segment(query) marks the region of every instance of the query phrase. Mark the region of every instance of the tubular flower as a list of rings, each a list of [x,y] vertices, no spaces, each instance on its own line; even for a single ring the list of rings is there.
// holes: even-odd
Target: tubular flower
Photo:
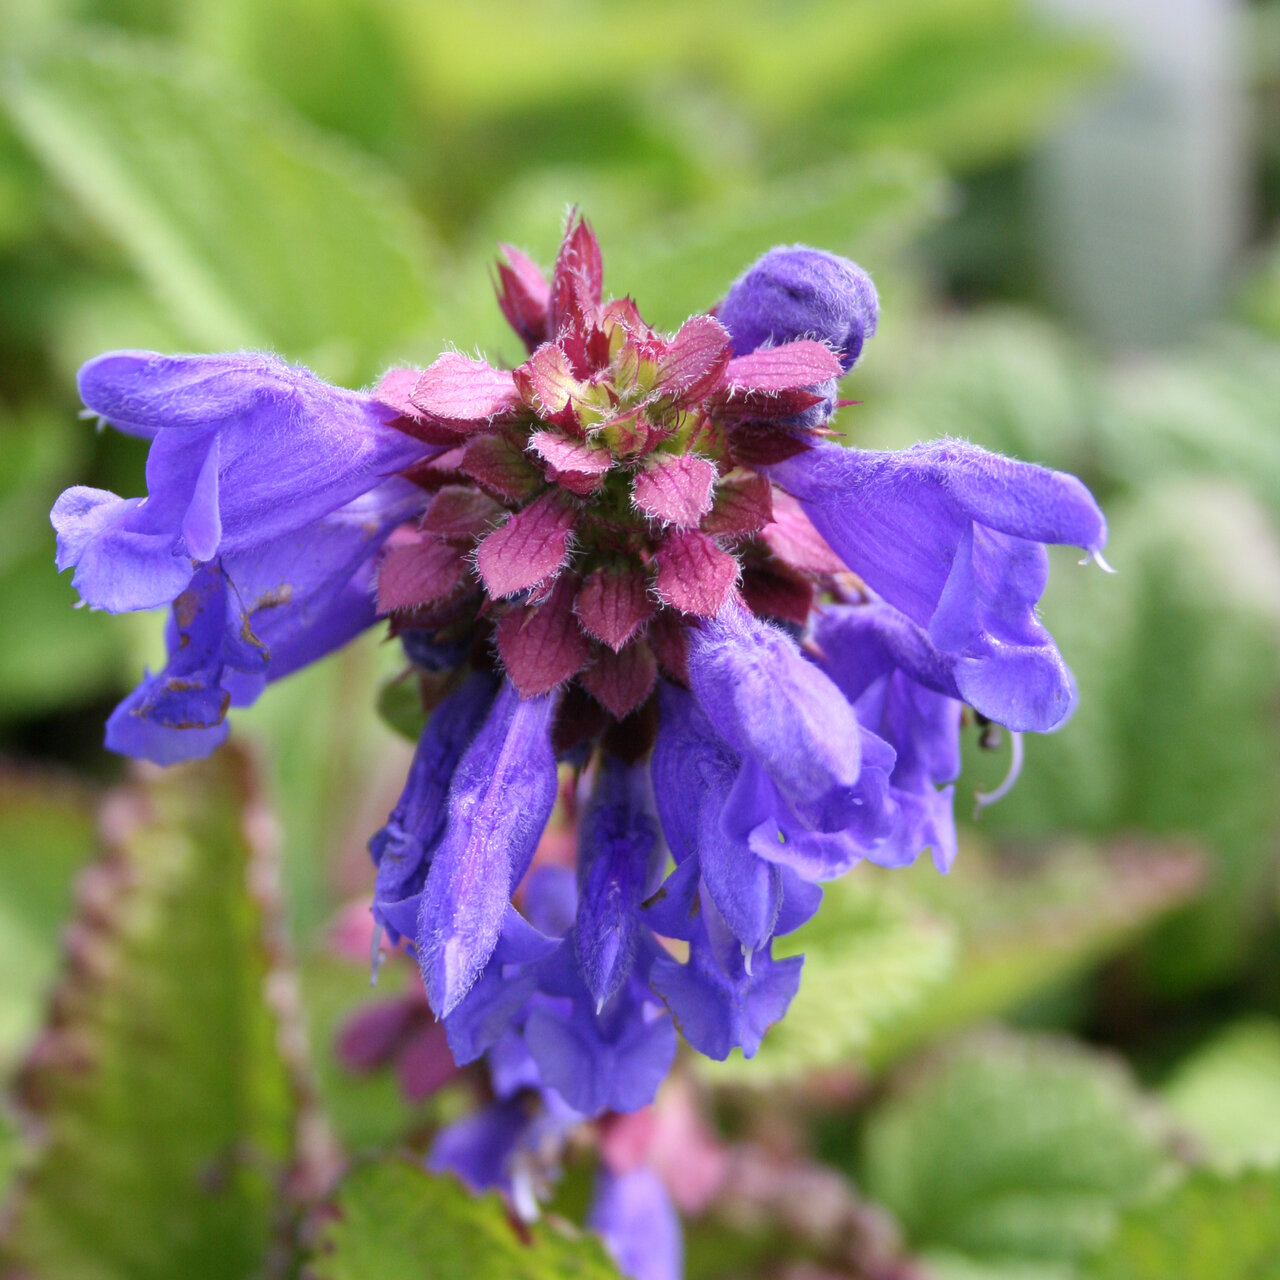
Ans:
[[[104,355],[81,372],[84,402],[117,428],[151,440],[145,500],[72,488],[54,506],[59,560],[88,604],[114,611],[171,606],[170,657],[110,718],[108,746],[163,762],[208,753],[223,739],[225,711],[383,617],[438,694],[399,803],[373,841],[375,921],[414,952],[456,1061],[487,1060],[498,1100],[492,1112],[440,1140],[434,1162],[527,1198],[510,1171],[569,1117],[637,1109],[651,1100],[675,1053],[677,1033],[711,1057],[753,1053],[798,990],[801,959],[773,960],[772,942],[818,910],[822,884],[864,860],[902,866],[928,847],[943,870],[956,854],[951,805],[963,705],[1013,730],[1052,730],[1071,712],[1075,685],[1035,608],[1047,581],[1046,543],[1072,543],[1098,556],[1107,530],[1095,501],[1077,479],[948,440],[889,454],[839,446],[828,427],[839,380],[861,356],[878,320],[875,287],[854,263],[804,246],[770,250],[714,307],[667,335],[647,326],[631,299],[605,300],[600,249],[587,222],[571,218],[550,280],[514,248],[498,264],[498,303],[528,351],[514,370],[448,351],[425,369],[392,368],[368,395],[338,390],[266,356]],[[577,818],[576,874],[541,865],[535,854],[558,795]],[[603,1189],[599,1220],[622,1257],[631,1212],[653,1189],[616,1183]],[[541,1099],[536,1113],[515,1104],[522,1089]]]

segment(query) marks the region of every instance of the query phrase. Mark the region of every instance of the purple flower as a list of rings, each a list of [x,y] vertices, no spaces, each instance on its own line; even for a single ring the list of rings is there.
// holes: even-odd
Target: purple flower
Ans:
[[[815,829],[839,829],[851,814],[860,768],[860,744],[857,720],[828,677],[803,657],[794,641],[780,629],[763,622],[732,600],[714,618],[703,623],[692,633],[689,662],[690,685],[705,713],[736,753],[756,760],[784,798]]]
[[[80,393],[87,407],[119,430],[150,439],[146,499],[122,499],[106,491],[76,487],[61,494],[51,516],[58,535],[57,568],[75,567],[73,585],[89,605],[116,613],[169,605],[188,587],[197,565],[221,556],[258,552],[265,544],[313,525],[431,452],[424,444],[390,426],[396,411],[370,397],[325,385],[308,372],[259,354],[167,356],[147,352],[114,352],[91,360],[79,373]]]
[[[837,354],[846,373],[857,360],[866,340],[875,334],[878,316],[878,298],[870,277],[857,265],[834,254],[804,246],[774,247],[738,278],[716,312],[729,332],[737,355],[803,338],[812,338],[824,343]]]
[[[628,978],[635,963],[641,932],[639,906],[662,878],[662,858],[657,825],[647,800],[647,771],[641,766],[629,766],[610,754],[601,760],[591,800],[580,818],[578,864],[579,895],[575,933],[576,954],[584,982],[601,1008]]]
[[[658,951],[650,940],[624,982],[603,1004],[585,985],[571,950],[563,947],[541,965],[537,993],[524,1025],[523,1039],[542,1080],[582,1115],[596,1116],[607,1110],[632,1112],[652,1102],[675,1057],[677,1039],[670,1015],[650,989],[649,973]]]
[[[675,1056],[676,1037],[668,1014],[649,988],[648,975],[658,950],[650,935],[639,941],[623,980],[604,1000],[586,986],[571,921],[580,910],[573,901],[573,878],[561,868],[543,868],[532,877],[525,896],[531,924],[509,909],[500,939],[477,982],[444,1020],[455,1056],[461,1062],[470,1061],[504,1041],[506,1054],[518,1043],[527,1057],[519,1073],[530,1067],[538,1084],[554,1090],[563,1102],[580,1115],[595,1116],[607,1110],[634,1111],[652,1101]]]
[[[497,1189],[508,1196],[518,1217],[529,1222],[539,1216],[539,1200],[547,1198],[560,1175],[560,1163],[568,1135],[582,1119],[546,1090],[497,1102],[450,1125],[439,1133],[428,1155],[427,1167],[438,1173],[453,1173],[476,1193]]]
[[[496,947],[512,893],[526,871],[556,798],[556,766],[549,736],[555,701],[550,695],[523,700],[508,682],[501,690],[486,721],[461,758],[450,783],[447,826],[433,856],[422,894],[416,942],[429,998],[439,1017],[448,1015],[477,980]]]
[[[1076,545],[1097,556],[1106,542],[1106,522],[1088,490],[1073,476],[1006,459],[960,441],[941,441],[895,453],[873,452],[822,444],[768,469],[774,480],[799,499],[818,530],[851,569],[881,597],[926,632],[946,674],[939,683],[987,717],[1014,730],[1046,731],[1059,725],[1074,707],[1075,689],[1070,673],[1035,610],[1048,579],[1047,543]]]
[[[651,985],[667,1004],[682,1035],[698,1052],[721,1061],[736,1047],[748,1058],[754,1056],[769,1026],[783,1017],[798,988],[803,957],[774,961],[769,943],[755,953],[745,953],[705,888],[699,894],[697,911],[685,915],[691,922],[688,932],[690,944],[689,960],[683,964],[664,957],[653,963]]]
[[[587,1224],[601,1235],[622,1274],[632,1280],[681,1280],[683,1273],[683,1238],[679,1219],[663,1184],[652,1170],[642,1167],[615,1175],[604,1168],[598,1175],[594,1197]]]
[[[822,661],[864,725],[870,726],[894,748],[895,758],[889,778],[889,793],[899,810],[894,830],[865,855],[883,865],[905,865],[930,846],[939,871],[948,871],[957,851],[952,805],[953,787],[938,785],[953,781],[960,771],[959,734],[961,703],[935,690],[945,665],[913,623],[881,601],[858,605],[830,605],[814,623],[814,640]]]
[[[455,1064],[485,1061],[497,1102],[440,1134],[430,1160],[477,1188],[502,1187],[523,1216],[534,1215],[573,1124],[651,1102],[683,1038],[707,1056],[753,1055],[799,989],[803,957],[773,959],[773,942],[814,916],[826,882],[866,860],[898,867],[929,847],[944,871],[956,854],[952,806],[963,704],[1014,730],[1052,730],[1071,712],[1075,685],[1035,608],[1047,583],[1047,544],[1071,543],[1099,556],[1106,522],[1079,480],[949,440],[886,454],[836,446],[827,437],[838,385],[877,328],[877,295],[866,273],[845,259],[807,247],[772,249],[733,284],[716,315],[693,316],[673,335],[651,329],[630,300],[605,300],[601,251],[587,223],[571,218],[550,280],[514,249],[498,269],[499,304],[530,354],[514,371],[448,351],[425,369],[391,369],[371,396],[335,389],[269,356],[104,355],[81,371],[84,403],[121,430],[150,439],[145,500],[71,488],[54,506],[59,560],[88,604],[114,612],[172,605],[168,663],[121,704],[107,726],[111,747],[163,763],[209,752],[225,737],[225,712],[387,616],[432,709],[398,804],[372,842],[376,924],[413,950]],[[605,1174],[591,1217],[625,1272],[641,1280],[679,1276],[679,1224],[651,1173]],[[377,1053],[344,1044],[353,1061],[383,1060],[408,1026],[394,1009],[362,1022]],[[544,837],[562,778],[562,820]]]
[[[482,725],[494,697],[496,682],[488,673],[474,673],[434,711],[419,740],[402,795],[384,827],[370,840],[369,849],[376,868],[373,911],[377,923],[387,930],[393,942],[401,935],[416,938],[421,895],[434,849],[446,827],[448,791],[460,758]]]
[[[283,535],[259,547],[195,566],[187,585],[174,602],[166,636],[168,660],[161,673],[146,676],[138,688],[119,705],[107,723],[106,744],[110,749],[161,764],[207,755],[227,737],[226,709],[251,704],[267,684],[342,646],[375,621],[370,561],[389,533],[419,503],[412,486],[393,480],[320,520],[307,530]]]

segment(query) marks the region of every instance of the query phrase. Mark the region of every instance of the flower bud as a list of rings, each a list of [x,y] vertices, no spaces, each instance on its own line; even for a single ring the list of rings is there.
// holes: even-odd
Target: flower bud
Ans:
[[[828,345],[837,355],[846,373],[855,363],[866,340],[875,334],[878,312],[876,289],[867,273],[846,258],[804,246],[776,247],[764,255],[736,281],[718,309],[718,317],[731,334],[735,355],[742,356],[762,346],[773,346],[804,338],[813,338]]]

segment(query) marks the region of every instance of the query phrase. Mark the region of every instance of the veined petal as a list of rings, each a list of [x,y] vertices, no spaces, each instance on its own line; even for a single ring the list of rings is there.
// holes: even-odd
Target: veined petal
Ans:
[[[1065,665],[1034,610],[1048,575],[1043,543],[1071,543],[1097,553],[1106,542],[1106,522],[1087,489],[1075,477],[1003,458],[960,442],[944,441],[893,453],[874,453],[823,445],[769,468],[774,479],[800,500],[816,527],[849,566],[880,595],[926,631],[938,649],[954,658],[953,676],[962,696],[983,713],[1013,729],[1050,729],[1063,720],[1074,703],[1074,688]]]
[[[478,430],[517,415],[523,407],[512,374],[454,352],[445,352],[421,373],[409,394],[410,404],[421,416],[461,433]]]
[[[578,962],[585,985],[600,1005],[615,994],[630,974],[635,961],[640,931],[639,906],[661,869],[655,860],[659,853],[658,830],[647,801],[647,778],[644,766],[628,765],[610,755],[602,759],[591,798],[579,821],[578,875],[579,895],[575,933]]]
[[[86,405],[123,429],[153,437],[147,464],[148,497],[144,502],[113,505],[86,500],[85,491],[68,491],[54,509],[62,565],[76,564],[76,586],[87,603],[116,612],[155,607],[177,597],[191,579],[192,563],[246,551],[314,523],[425,456],[430,448],[388,425],[394,411],[370,397],[328,386],[306,371],[263,355],[167,356],[144,352],[118,352],[99,357],[81,369],[80,386]]]
[[[369,851],[377,869],[374,894],[374,914],[386,927],[386,907],[421,893],[433,849],[446,827],[448,790],[455,770],[465,750],[485,720],[495,692],[495,679],[487,673],[474,673],[433,712],[420,737],[400,799],[385,824],[369,841]],[[392,925],[393,940],[402,931]]]
[[[658,361],[655,391],[666,401],[677,404],[692,403],[702,398],[718,384],[730,359],[731,351],[729,335],[719,321],[708,315],[693,316],[683,324]]]
[[[561,569],[569,555],[570,539],[576,519],[576,512],[571,502],[558,492],[548,492],[515,514],[503,525],[486,536],[477,550],[477,566],[490,593],[496,598],[511,595],[538,585]]]
[[[757,758],[789,803],[813,826],[828,831],[842,827],[859,773],[860,745],[858,725],[851,708],[828,678],[805,659],[789,636],[750,615],[742,606],[731,602],[715,619],[702,623],[692,636],[689,667],[691,686],[705,713],[737,752]]]
[[[842,371],[838,358],[822,343],[809,340],[789,341],[781,346],[760,348],[730,360],[724,374],[727,394],[758,393],[770,395],[813,388],[839,377]]]
[[[461,759],[450,786],[448,826],[434,856],[422,898],[417,941],[428,997],[438,1016],[448,1015],[475,982],[496,946],[511,893],[527,867],[555,801],[556,768],[549,737],[555,699],[550,695],[526,700],[508,683],[502,688],[486,722]]]

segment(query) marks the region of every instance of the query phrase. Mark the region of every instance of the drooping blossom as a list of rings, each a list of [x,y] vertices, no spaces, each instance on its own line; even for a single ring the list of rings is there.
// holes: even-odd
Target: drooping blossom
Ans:
[[[678,1034],[705,1055],[753,1054],[799,988],[802,959],[774,959],[772,943],[819,911],[823,884],[866,861],[898,867],[929,848],[944,871],[956,854],[952,801],[963,707],[1016,732],[1056,728],[1075,704],[1073,679],[1037,613],[1052,543],[1069,543],[1100,559],[1107,526],[1077,479],[948,439],[889,454],[842,446],[830,426],[839,379],[863,356],[878,319],[875,287],[856,264],[805,246],[770,250],[713,307],[667,335],[647,326],[631,299],[605,300],[601,252],[587,222],[571,218],[550,279],[514,248],[498,264],[498,303],[528,351],[514,370],[450,351],[424,369],[392,368],[369,394],[341,391],[267,356],[104,355],[81,372],[84,402],[117,428],[151,440],[145,500],[72,488],[54,506],[59,560],[88,604],[114,611],[170,606],[169,661],[112,715],[108,746],[164,762],[208,753],[223,739],[226,709],[383,618],[436,692],[400,801],[372,843],[377,927],[412,950],[456,1063],[486,1063],[494,1104],[440,1135],[430,1161],[534,1211],[573,1124],[649,1104],[676,1055]],[[639,1172],[606,1175],[593,1218],[628,1275],[663,1277],[631,1250],[638,1223],[666,1221],[653,1180]],[[576,870],[540,863],[536,850],[559,798],[576,820]],[[678,1225],[669,1220],[661,1255],[678,1256]],[[389,1013],[382,1040],[405,1032]]]

